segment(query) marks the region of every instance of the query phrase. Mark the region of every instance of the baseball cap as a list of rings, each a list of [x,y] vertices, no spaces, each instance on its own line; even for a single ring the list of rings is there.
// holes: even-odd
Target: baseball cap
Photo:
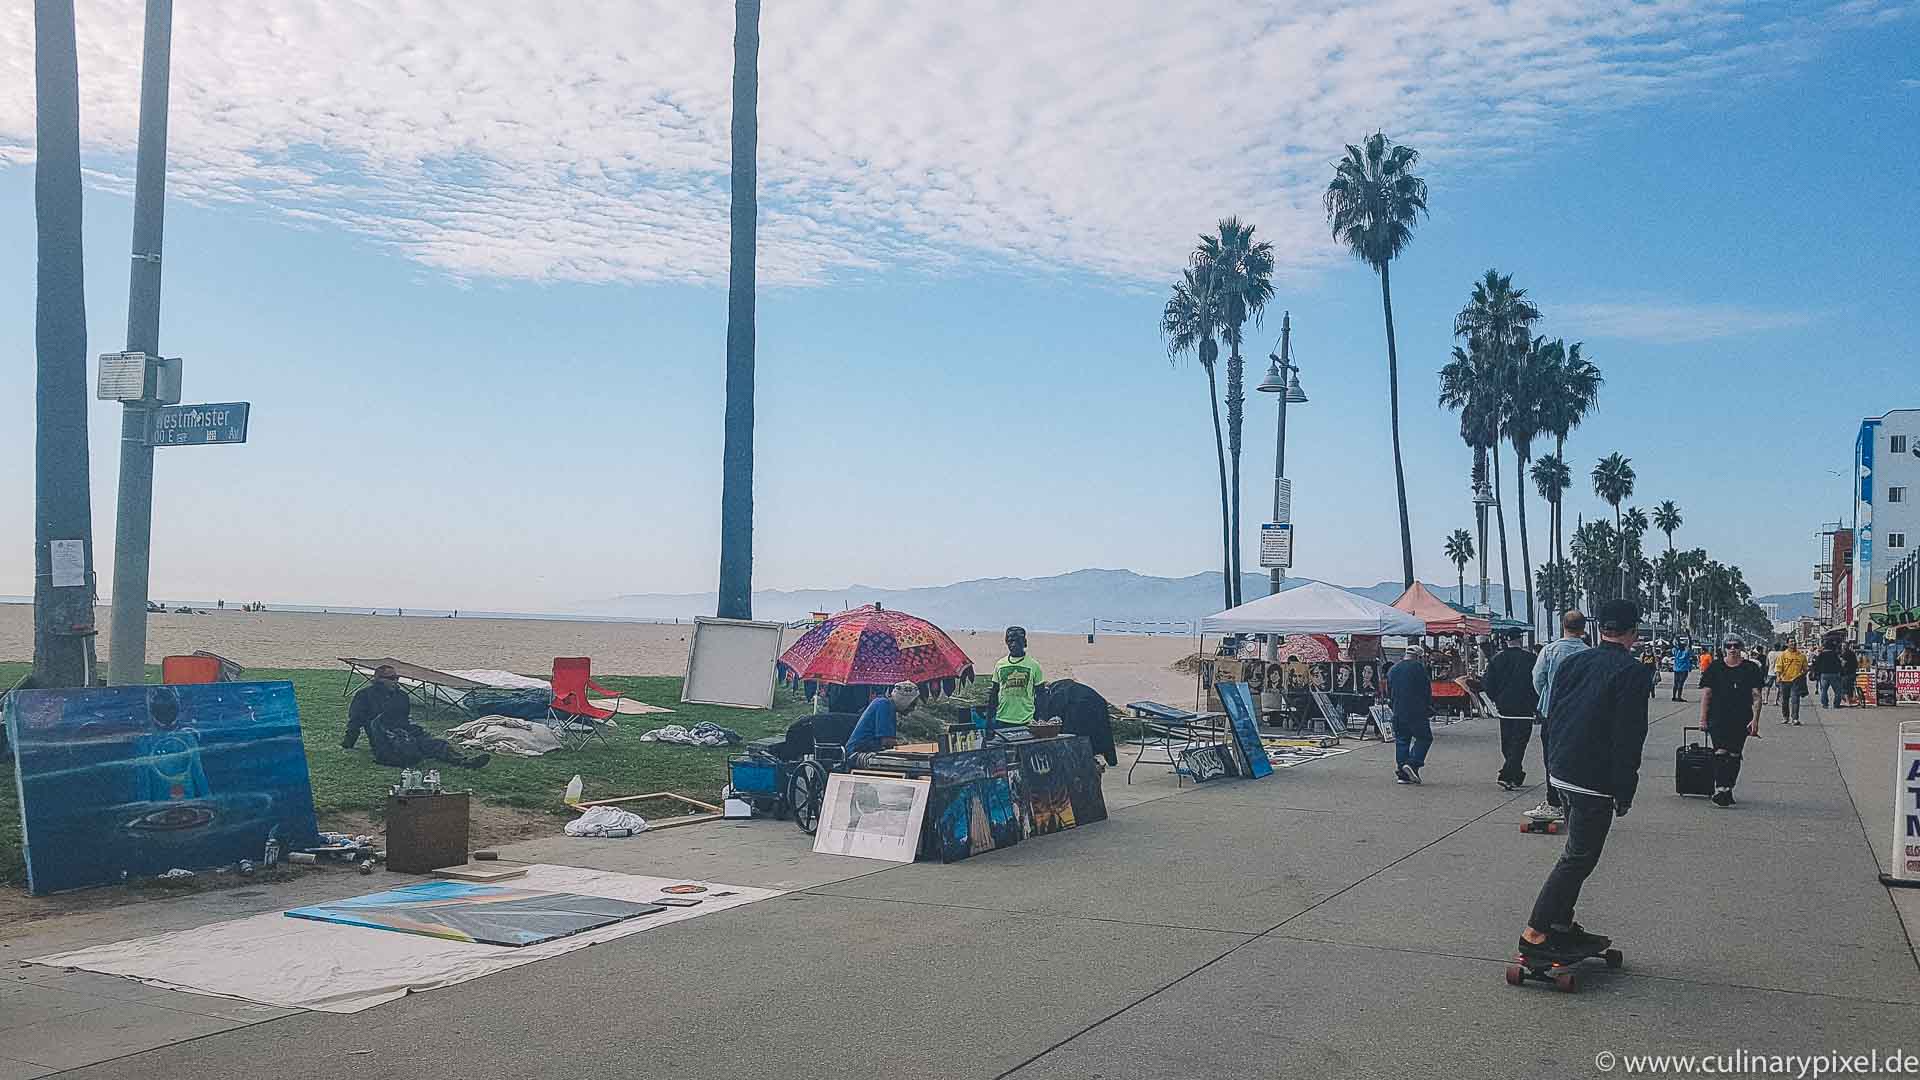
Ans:
[[[1603,631],[1618,632],[1638,628],[1641,616],[1638,606],[1628,599],[1611,599],[1600,604],[1597,611],[1599,626]]]

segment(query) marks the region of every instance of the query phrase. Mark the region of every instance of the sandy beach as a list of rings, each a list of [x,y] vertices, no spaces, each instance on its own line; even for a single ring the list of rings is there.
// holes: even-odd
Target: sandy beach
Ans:
[[[147,661],[156,665],[163,656],[209,650],[253,668],[323,668],[337,666],[339,656],[394,657],[441,669],[490,668],[545,675],[555,655],[590,655],[598,672],[626,675],[684,675],[691,625],[523,619],[416,617],[225,610],[202,615],[150,614]],[[1050,680],[1071,677],[1093,687],[1116,705],[1143,698],[1192,705],[1195,682],[1170,666],[1196,646],[1191,638],[1108,634],[1089,644],[1084,635],[1032,634],[1031,651]],[[0,604],[0,659],[26,661],[32,657],[32,607],[25,604]],[[1005,652],[999,633],[959,631],[953,637],[981,669],[986,669]],[[105,663],[110,612],[98,608],[100,659]],[[802,631],[788,630],[789,643]]]

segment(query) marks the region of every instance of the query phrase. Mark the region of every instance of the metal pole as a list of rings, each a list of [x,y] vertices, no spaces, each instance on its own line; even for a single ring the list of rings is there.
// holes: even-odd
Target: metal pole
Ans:
[[[158,358],[167,119],[170,69],[171,0],[147,0],[135,190],[127,338],[127,349]],[[114,685],[136,684],[145,681],[145,665],[152,503],[153,451],[149,438],[155,402],[125,402],[121,437],[108,679]]]
[[[1288,394],[1284,386],[1279,395],[1279,417],[1277,430],[1275,475],[1273,498],[1273,521],[1279,522],[1281,509],[1281,489],[1284,476],[1284,454],[1285,450]],[[1284,384],[1290,373],[1290,312],[1283,313],[1280,361],[1280,376]],[[1275,567],[1270,570],[1270,595],[1280,593],[1283,581],[1284,568]]]
[[[1479,609],[1490,611],[1489,592],[1488,553],[1488,507],[1484,504],[1477,504],[1478,543],[1479,587]]]

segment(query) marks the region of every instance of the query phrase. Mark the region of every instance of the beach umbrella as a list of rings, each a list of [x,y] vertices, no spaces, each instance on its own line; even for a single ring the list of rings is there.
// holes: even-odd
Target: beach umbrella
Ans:
[[[778,660],[779,677],[812,693],[816,683],[884,686],[907,680],[919,685],[927,697],[953,693],[956,685],[973,680],[973,663],[943,630],[924,619],[871,604],[834,615],[801,636]]]

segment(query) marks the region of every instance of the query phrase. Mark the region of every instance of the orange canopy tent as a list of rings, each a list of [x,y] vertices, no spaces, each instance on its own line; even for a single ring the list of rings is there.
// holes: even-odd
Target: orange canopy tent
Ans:
[[[1422,584],[1417,581],[1390,605],[1425,621],[1429,635],[1443,635],[1476,636],[1490,634],[1492,627],[1487,618],[1467,613],[1434,595]]]

